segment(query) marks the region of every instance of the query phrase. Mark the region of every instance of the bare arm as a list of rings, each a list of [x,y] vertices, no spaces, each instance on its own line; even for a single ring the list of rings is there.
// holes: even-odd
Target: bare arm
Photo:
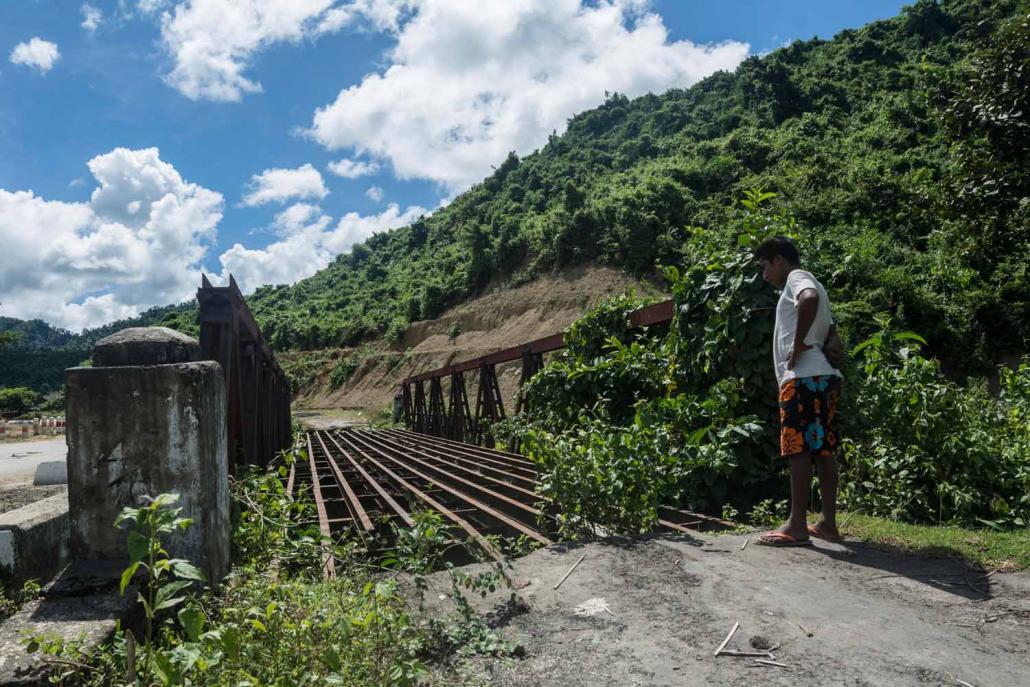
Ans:
[[[819,297],[818,292],[814,289],[808,288],[801,291],[797,298],[797,312],[798,318],[792,355],[788,363],[788,369],[793,370],[800,353],[810,348],[804,341],[810,330],[817,313]]]

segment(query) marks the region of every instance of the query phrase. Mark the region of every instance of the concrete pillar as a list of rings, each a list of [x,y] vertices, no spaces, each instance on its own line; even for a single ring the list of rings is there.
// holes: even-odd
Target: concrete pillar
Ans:
[[[199,350],[195,340],[164,328],[132,328],[98,342],[94,355],[94,366],[66,370],[67,397],[68,493],[71,524],[70,551],[77,559],[123,559],[126,555],[126,533],[112,526],[123,506],[138,506],[142,498],[168,492],[179,493],[182,516],[194,519],[191,528],[169,540],[171,556],[189,559],[204,570],[215,585],[229,569],[229,503],[225,376],[217,362],[179,362],[194,359]]]

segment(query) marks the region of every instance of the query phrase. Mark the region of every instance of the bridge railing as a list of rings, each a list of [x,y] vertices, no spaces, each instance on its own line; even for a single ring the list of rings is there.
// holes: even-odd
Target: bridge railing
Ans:
[[[292,429],[289,382],[262,334],[233,277],[225,287],[214,287],[204,275],[197,297],[199,308],[201,356],[206,360],[214,360],[220,363],[225,374],[228,399],[228,441],[230,461],[237,465],[251,464],[265,466],[281,451],[290,446]]]
[[[543,354],[564,348],[564,333],[558,333],[483,356],[407,377],[400,385],[401,409],[405,424],[412,431],[469,443],[492,446],[494,442],[489,430],[491,423],[507,418],[496,371],[497,364],[521,360],[520,388],[544,365]],[[675,305],[671,299],[635,310],[629,317],[631,327],[642,327],[665,323],[672,319]],[[466,377],[468,373],[478,376],[474,412],[466,388]],[[520,392],[515,409],[516,414],[525,409],[525,400]],[[448,401],[444,399],[443,382],[449,378]]]

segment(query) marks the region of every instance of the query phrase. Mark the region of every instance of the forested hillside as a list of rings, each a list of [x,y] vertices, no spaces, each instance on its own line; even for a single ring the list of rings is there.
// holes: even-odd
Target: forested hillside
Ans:
[[[1027,0],[923,0],[894,18],[840,33],[831,40],[800,41],[765,56],[749,58],[733,73],[719,73],[687,89],[633,99],[611,94],[604,105],[571,118],[567,131],[531,155],[500,161],[495,173],[432,215],[400,229],[376,235],[317,274],[294,285],[261,288],[248,299],[273,346],[280,349],[348,345],[380,335],[394,341],[409,322],[432,317],[490,284],[522,282],[537,274],[593,259],[638,273],[681,262],[691,226],[714,232],[729,231],[745,190],[759,188],[775,193],[779,210],[795,219],[791,228],[829,271],[824,276],[844,331],[853,341],[876,330],[873,314],[884,313],[928,338],[930,352],[964,372],[984,372],[1005,356],[1026,351],[1030,332],[1030,157],[1030,68],[1026,67],[1030,38]],[[188,329],[196,325],[189,305],[156,310],[138,319]]]
[[[429,318],[495,279],[528,279],[535,273],[594,258],[634,272],[679,260],[687,226],[717,230],[728,225],[744,190],[759,187],[775,193],[808,245],[832,257],[838,269],[827,275],[840,317],[856,337],[873,330],[872,313],[887,312],[928,337],[934,354],[982,366],[1006,352],[1025,350],[1030,330],[1030,212],[1027,158],[1030,73],[1015,67],[1026,62],[1028,3],[967,1],[920,2],[898,17],[839,34],[833,40],[801,42],[743,63],[734,74],[719,73],[690,88],[631,100],[612,94],[603,106],[572,118],[566,133],[522,160],[511,154],[492,175],[444,209],[408,227],[375,236],[316,275],[293,286],[262,288],[250,300],[276,347],[311,347],[352,342],[371,335],[395,335],[411,320]]]

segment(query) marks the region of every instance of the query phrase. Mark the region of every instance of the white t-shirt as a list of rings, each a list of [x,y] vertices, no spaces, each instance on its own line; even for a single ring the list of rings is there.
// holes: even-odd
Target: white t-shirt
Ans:
[[[796,377],[807,377],[833,374],[842,377],[841,373],[830,364],[822,350],[822,346],[833,323],[827,295],[823,287],[810,272],[800,269],[794,269],[789,274],[777,305],[773,345],[773,362],[779,386]],[[803,342],[811,347],[800,354],[793,370],[788,370],[787,365],[792,353],[798,318],[797,313],[798,295],[809,287],[818,293],[818,303],[815,318]]]

